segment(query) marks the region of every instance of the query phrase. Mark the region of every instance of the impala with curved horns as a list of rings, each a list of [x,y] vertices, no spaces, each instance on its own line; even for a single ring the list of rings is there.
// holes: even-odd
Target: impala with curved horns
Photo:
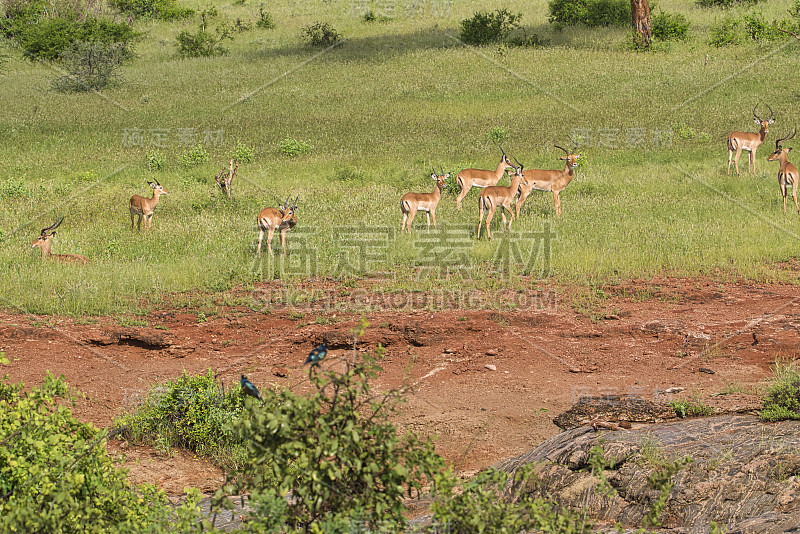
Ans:
[[[73,254],[52,254],[50,250],[51,248],[51,238],[56,234],[56,230],[64,220],[63,216],[59,222],[41,230],[40,236],[32,242],[32,247],[40,247],[42,251],[42,256],[43,260],[51,259],[57,261],[65,263],[76,263],[85,264],[91,262],[86,256]]]
[[[511,208],[511,204],[519,189],[521,184],[523,185],[527,183],[523,173],[523,166],[514,158],[518,166],[513,168],[515,169],[510,186],[493,186],[485,188],[480,194],[479,199],[479,210],[478,239],[480,239],[481,227],[483,220],[485,211],[488,212],[485,223],[488,239],[491,240],[490,224],[494,216],[495,210],[500,207],[503,220],[503,226],[506,230],[506,220],[505,210],[509,211],[510,219],[507,226],[509,230],[515,216]]]
[[[289,198],[277,208],[266,208],[261,210],[257,217],[257,222],[259,230],[259,234],[257,250],[257,254],[261,256],[261,246],[265,231],[267,232],[267,247],[271,256],[274,256],[271,246],[271,242],[276,229],[279,229],[280,239],[283,255],[286,255],[286,233],[297,224],[296,209],[299,196],[297,196],[292,206],[289,205]]]
[[[517,200],[515,208],[517,217],[519,216],[522,206],[532,190],[547,191],[552,191],[557,216],[561,216],[560,192],[564,190],[574,177],[574,171],[578,164],[577,159],[581,156],[575,153],[579,145],[574,139],[570,139],[573,144],[571,151],[568,151],[554,142],[554,146],[566,153],[558,159],[565,161],[565,168],[561,170],[544,170],[530,169],[524,172],[526,183],[520,186],[520,196]]]
[[[793,148],[782,148],[782,142],[794,138],[796,131],[796,126],[790,135],[776,141],[776,148],[774,152],[768,156],[767,161],[780,161],[780,166],[778,176],[780,189],[783,197],[784,213],[786,213],[787,199],[788,193],[787,188],[791,184],[794,202],[799,214],[800,212],[800,205],[798,205],[797,193],[798,187],[798,169],[792,163],[788,162],[788,154]]]
[[[441,167],[438,175],[434,168],[431,178],[437,182],[432,193],[406,193],[401,199],[400,205],[403,216],[401,224],[401,233],[407,228],[408,232],[411,233],[411,226],[417,212],[422,211],[426,212],[427,225],[427,229],[430,229],[431,216],[433,219],[434,228],[437,229],[436,213],[436,209],[440,199],[442,191],[447,188],[446,181],[450,176],[450,173],[445,173]]]
[[[133,195],[129,202],[129,207],[132,229],[134,226],[134,216],[138,216],[138,221],[137,230],[141,230],[142,219],[144,218],[146,229],[151,229],[152,225],[152,219],[155,209],[159,202],[160,195],[169,195],[168,191],[154,178],[155,182],[147,182],[153,190],[153,195],[150,199],[137,195]]]
[[[456,180],[461,189],[456,201],[457,209],[462,209],[462,201],[473,187],[483,188],[495,186],[503,176],[507,167],[513,167],[502,147],[498,145],[502,153],[502,157],[497,167],[494,171],[477,169],[464,169],[457,174]]]
[[[729,154],[728,174],[730,174],[731,160],[733,157],[737,175],[739,175],[738,161],[743,150],[748,152],[748,172],[752,164],[752,172],[755,173],[755,165],[756,149],[764,142],[770,124],[774,123],[772,108],[767,104],[770,111],[770,116],[765,120],[756,114],[757,104],[753,110],[754,121],[760,128],[759,133],[733,131],[728,137],[727,143]]]

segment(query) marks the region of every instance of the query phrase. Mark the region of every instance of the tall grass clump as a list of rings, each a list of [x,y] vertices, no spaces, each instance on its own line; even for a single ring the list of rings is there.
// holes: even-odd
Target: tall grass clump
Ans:
[[[784,360],[778,359],[773,366],[773,374],[767,394],[763,401],[760,417],[763,421],[775,421],[800,419],[800,363],[796,360]]]
[[[224,391],[214,377],[214,371],[210,370],[204,375],[192,376],[185,372],[175,380],[156,385],[151,389],[142,403],[130,413],[117,418],[114,422],[114,428],[125,438],[134,443],[148,444],[165,451],[178,447],[192,451],[199,455],[206,456],[219,465],[226,467],[235,467],[243,461],[244,450],[242,440],[233,430],[232,426],[242,415],[246,407],[245,397],[239,388]]]

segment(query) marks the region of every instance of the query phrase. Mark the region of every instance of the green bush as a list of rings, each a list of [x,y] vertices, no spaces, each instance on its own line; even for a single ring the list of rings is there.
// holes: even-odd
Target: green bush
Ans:
[[[109,4],[123,13],[131,15],[138,18],[153,18],[168,21],[183,19],[192,16],[195,12],[193,9],[183,8],[178,5],[176,0],[109,0]]]
[[[324,47],[332,46],[342,38],[341,36],[329,22],[317,22],[316,23],[303,27],[302,32],[309,44],[313,46]]]
[[[243,143],[239,142],[236,148],[233,153],[232,158],[236,161],[242,163],[248,163],[252,162],[254,157],[254,153],[252,149]]]
[[[74,44],[61,54],[59,62],[68,74],[53,81],[53,88],[61,92],[99,91],[109,86],[119,83],[121,79],[118,70],[123,62],[131,56],[130,52],[124,43],[106,43],[94,41],[96,42],[80,42]]]
[[[519,22],[522,17],[521,13],[514,14],[503,8],[498,9],[493,12],[475,12],[472,18],[462,20],[460,39],[465,43],[475,46],[485,45],[490,43],[503,41],[513,29],[519,27]]]
[[[679,40],[684,40],[688,38],[690,24],[684,15],[677,13],[670,13],[660,12],[651,17],[651,26],[652,36],[656,39],[664,41]]]
[[[293,138],[286,138],[281,141],[279,150],[281,154],[290,157],[295,157],[302,154],[310,153],[314,147],[307,141],[298,140]]]
[[[742,43],[744,36],[741,19],[731,16],[727,16],[720,21],[713,24],[710,29],[709,44],[718,47],[722,47]]]
[[[625,0],[551,0],[548,5],[550,13],[548,21],[562,25],[572,25],[583,24],[590,27],[605,26],[629,26],[631,21],[630,3]]]
[[[259,19],[256,23],[256,26],[263,29],[272,29],[276,27],[276,26],[270,13],[264,10],[264,4],[261,4],[259,8]]]
[[[233,39],[230,29],[225,26],[217,27],[214,32],[206,31],[205,25],[201,25],[195,33],[191,33],[186,30],[181,31],[176,38],[178,53],[183,57],[209,57],[227,54],[228,50],[222,46],[222,42],[226,39]]]
[[[7,375],[0,384],[0,532],[52,532],[65,533],[148,532],[152,533],[185,532],[201,527],[211,528],[196,506],[200,496],[196,491],[191,492],[185,504],[174,509],[163,492],[150,485],[135,486],[129,482],[125,471],[116,467],[106,451],[106,433],[75,419],[64,400],[69,388],[63,380],[48,374],[42,384],[26,394],[22,384],[9,384]]]
[[[405,525],[403,497],[436,480],[444,470],[444,461],[434,452],[432,443],[419,440],[415,434],[398,435],[396,427],[388,421],[400,398],[399,391],[374,394],[368,382],[381,370],[374,358],[368,355],[359,363],[338,362],[328,370],[311,367],[308,374],[313,393],[301,397],[288,390],[263,392],[265,405],[250,404],[247,415],[232,423],[240,439],[247,449],[248,462],[229,474],[224,490],[217,491],[216,499],[218,506],[230,502],[226,495],[237,494],[248,488],[252,511],[247,527],[252,531],[272,531],[279,524],[310,532],[336,532],[356,524],[380,525],[387,531],[399,531]]]
[[[230,424],[242,416],[246,405],[245,398],[237,387],[225,392],[215,380],[213,371],[209,370],[205,375],[191,376],[185,372],[178,379],[153,386],[143,403],[132,412],[116,419],[114,425],[121,435],[132,442],[149,444],[165,450],[174,447],[180,447],[210,458],[219,465],[232,468],[243,461],[244,450],[241,441],[231,428]]]
[[[762,404],[761,419],[765,421],[776,421],[792,419],[800,419],[800,374],[797,361],[786,362],[778,361],[774,364],[772,382]]]
[[[741,5],[754,5],[761,1],[766,1],[764,0],[697,0],[696,4],[702,7],[712,8],[710,7],[729,8]]]
[[[755,12],[741,16],[745,32],[753,41],[770,41],[786,39],[787,35],[777,29],[779,24],[775,21],[768,23],[765,19],[762,13]]]
[[[166,157],[160,152],[148,152],[146,156],[147,162],[146,164],[148,169],[152,171],[162,170],[166,163]]]
[[[86,42],[98,42],[106,44],[118,43],[129,55],[133,40],[140,35],[127,25],[106,20],[89,17],[83,22],[62,18],[52,18],[40,20],[37,22],[23,21],[23,28],[15,27],[10,31],[23,50],[25,57],[32,59],[44,59],[53,61],[59,59],[62,53],[77,43]]]

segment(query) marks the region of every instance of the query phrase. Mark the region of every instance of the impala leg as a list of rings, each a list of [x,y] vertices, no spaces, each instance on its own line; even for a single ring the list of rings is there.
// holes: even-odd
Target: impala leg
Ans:
[[[798,213],[800,213],[800,205],[798,205],[797,193],[798,187],[798,182],[796,178],[793,182],[793,187],[792,191],[794,202],[796,206]]]
[[[521,209],[522,206],[527,198],[529,193],[521,193],[516,202],[515,207],[516,217],[519,217]]]
[[[555,206],[556,212],[557,217],[560,217],[561,213],[560,191],[553,191],[554,202]]]
[[[143,214],[136,214],[138,215],[137,224],[137,231],[141,231],[141,227],[143,216]]]
[[[408,214],[404,212],[401,224],[401,232],[402,234],[405,230],[406,224],[408,218]]]
[[[280,232],[280,238],[283,255],[286,256],[286,234],[288,230],[289,229],[281,229]]]
[[[432,209],[430,213],[433,220],[434,228],[437,229],[437,225],[436,218],[435,209]]]
[[[129,209],[130,216],[131,222],[131,228],[133,231],[134,227],[134,213],[133,209]]]
[[[786,186],[785,179],[783,176],[779,177],[779,185],[781,192],[783,200],[784,208],[784,213],[786,212],[787,196],[787,188]]]
[[[429,232],[430,228],[430,223],[431,221],[430,212],[426,212],[427,229]]]
[[[408,227],[408,232],[411,233],[411,227],[414,219],[416,215],[416,210],[413,210],[409,212],[407,227]]]
[[[485,223],[486,227],[487,237],[489,241],[491,240],[491,236],[490,225],[494,215],[494,209],[490,209],[487,214],[486,222]]]
[[[729,158],[728,171],[728,175],[730,175],[731,162],[732,162],[734,152],[733,149],[729,148]]]
[[[274,255],[273,250],[272,252],[271,242],[273,238],[275,228],[271,226],[268,229],[267,241],[267,245],[270,255],[274,257]]]
[[[259,257],[261,254],[261,248],[262,242],[264,235],[264,230],[259,224],[259,234],[257,248],[257,253]]]
[[[502,205],[500,205],[501,214],[503,223],[503,229],[506,230],[507,228],[507,219],[505,213],[505,207]]]
[[[509,201],[509,206],[504,209],[508,209],[510,219],[509,220],[508,226],[508,230],[510,230],[513,223],[515,217],[514,213],[511,209],[510,207],[510,203]]]
[[[456,205],[458,210],[462,210],[462,202],[471,188],[471,184],[462,183],[458,182],[461,187],[461,190],[456,200]]]
[[[736,170],[737,175],[740,175],[739,167],[738,166],[738,162],[741,155],[742,149],[741,145],[740,144],[737,148],[736,154],[734,158],[734,162]]]
[[[756,149],[754,149],[748,152],[749,160],[749,171],[750,169],[750,164],[752,164],[752,173],[754,173],[755,175],[756,169],[756,159],[755,155]]]
[[[483,222],[484,214],[484,209],[483,202],[481,198],[479,198],[479,214],[478,233],[478,237],[477,235],[478,240],[480,240],[481,228]]]

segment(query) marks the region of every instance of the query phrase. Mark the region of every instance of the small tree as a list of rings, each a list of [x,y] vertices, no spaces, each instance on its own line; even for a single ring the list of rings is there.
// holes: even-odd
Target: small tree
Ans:
[[[124,43],[106,43],[95,41],[76,43],[61,55],[60,62],[68,73],[52,82],[55,89],[62,92],[98,91],[115,84],[121,80],[118,70],[124,60],[132,55]]]
[[[232,159],[231,159],[228,167],[223,166],[222,170],[215,177],[215,181],[220,188],[227,196],[230,200],[232,197],[232,192],[231,185],[236,173],[238,170],[239,163]]]

